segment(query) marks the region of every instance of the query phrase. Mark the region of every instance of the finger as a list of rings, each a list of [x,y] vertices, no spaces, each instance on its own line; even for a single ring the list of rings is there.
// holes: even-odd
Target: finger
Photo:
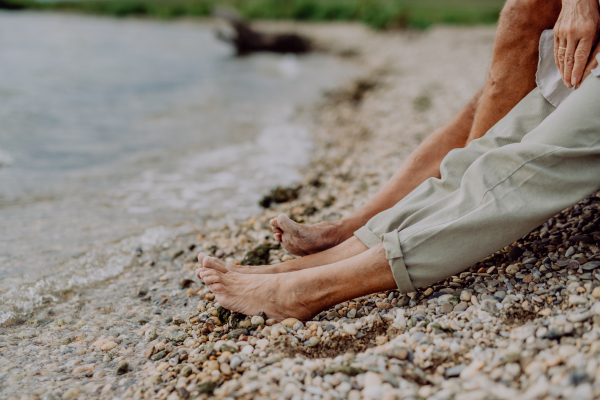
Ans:
[[[556,36],[558,31],[558,30],[556,27],[554,30],[554,52],[555,64],[559,69],[560,72],[560,63],[558,58],[558,54],[560,45],[560,40],[558,36]]]
[[[587,39],[583,39],[579,41],[574,57],[574,65],[573,70],[571,76],[571,85],[575,86],[579,85],[582,81],[584,71],[586,67],[592,48],[592,42]]]
[[[570,37],[567,43],[567,49],[565,50],[564,63],[563,80],[566,86],[570,88],[572,87],[571,79],[575,60],[574,61],[575,53],[578,43],[578,41]]]
[[[273,236],[273,237],[277,242],[281,243],[282,241],[282,234],[280,233],[275,233]]]
[[[566,40],[561,38],[559,41],[558,55],[558,59],[559,63],[558,65],[559,71],[564,80],[564,64],[566,47],[567,45]]]

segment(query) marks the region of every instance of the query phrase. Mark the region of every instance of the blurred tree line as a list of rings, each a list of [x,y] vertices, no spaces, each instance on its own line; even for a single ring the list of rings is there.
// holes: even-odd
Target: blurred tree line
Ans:
[[[410,28],[426,28],[433,24],[494,24],[497,20],[504,0],[99,0],[63,1],[4,0],[0,0],[0,9],[25,9],[71,11],[94,14],[112,15],[117,17],[142,16],[166,19],[182,17],[209,17],[216,6],[229,6],[237,9],[245,19],[282,19],[304,21],[360,21],[376,29]]]

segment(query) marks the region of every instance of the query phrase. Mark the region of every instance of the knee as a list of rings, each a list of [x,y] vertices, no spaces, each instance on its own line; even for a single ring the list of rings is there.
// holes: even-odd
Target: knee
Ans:
[[[530,32],[534,31],[539,32],[553,27],[559,15],[562,5],[562,0],[507,0],[501,12],[498,25],[500,31],[507,28],[512,34],[521,35],[526,35]]]
[[[537,67],[537,54],[540,36],[543,30],[553,27],[560,12],[561,0],[507,0],[500,16],[494,46],[494,58],[493,69],[506,69],[512,71],[515,65],[526,63],[529,68]],[[498,74],[502,74],[502,71],[494,71]]]

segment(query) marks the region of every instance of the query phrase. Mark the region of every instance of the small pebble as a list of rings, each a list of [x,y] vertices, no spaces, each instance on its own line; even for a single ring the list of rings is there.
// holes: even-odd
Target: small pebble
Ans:
[[[443,314],[447,314],[453,311],[453,305],[449,303],[445,303],[441,305],[440,312]]]

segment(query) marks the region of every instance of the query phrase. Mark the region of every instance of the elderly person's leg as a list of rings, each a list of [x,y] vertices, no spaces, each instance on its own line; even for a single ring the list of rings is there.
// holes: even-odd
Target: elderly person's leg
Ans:
[[[504,118],[483,137],[470,143],[466,148],[452,150],[440,165],[441,179],[431,178],[423,183],[397,204],[373,218],[364,226],[355,232],[355,236],[329,249],[287,262],[273,265],[255,267],[237,266],[217,261],[230,270],[235,272],[260,274],[289,272],[337,262],[356,255],[365,250],[363,243],[371,247],[381,242],[382,235],[395,229],[405,221],[409,224],[414,224],[428,216],[429,206],[459,189],[464,174],[474,161],[487,152],[512,143],[519,143],[526,134],[539,125],[554,109],[538,91],[534,90],[527,96]],[[199,262],[207,255],[201,254]]]
[[[409,193],[427,178],[439,176],[439,166],[441,161],[450,150],[464,146],[470,132],[476,108],[481,92],[478,92],[474,97],[452,121],[437,130],[423,141],[402,165],[389,181],[363,206],[348,217],[341,220],[329,222],[323,222],[312,225],[298,224],[285,215],[281,215],[270,223],[275,234],[275,238],[291,253],[302,256],[322,251],[338,244],[349,238],[355,230],[362,226],[373,216],[382,211],[391,207]]]
[[[414,288],[431,284],[460,272],[483,258],[523,236],[557,213],[600,188],[600,79],[590,75],[581,87],[534,129],[527,133],[520,142],[500,147],[485,153],[471,164],[462,178],[459,189],[405,218],[400,215],[382,213],[369,222],[366,229],[383,240],[383,246],[387,250],[396,280],[402,292],[411,292]],[[519,117],[522,102],[506,117],[528,123],[529,119],[526,115]],[[391,231],[390,219],[400,223]],[[401,215],[403,200],[395,211]],[[418,187],[418,191],[428,186],[429,181]]]
[[[556,213],[600,188],[600,105],[600,79],[591,77],[555,111],[549,103],[540,109],[541,117],[548,116],[539,124],[528,116],[528,100],[537,97],[536,91],[516,107],[503,121],[508,126],[538,125],[519,142],[491,149],[472,162],[465,172],[458,189],[420,211],[425,216],[412,222],[407,218],[396,229],[381,235],[383,243],[365,243],[370,249],[346,260],[323,266],[279,274],[243,274],[230,271],[213,258],[206,257],[199,274],[215,293],[218,301],[226,308],[252,315],[264,310],[269,317],[280,319],[288,317],[306,318],[337,303],[362,295],[397,287],[404,292],[411,292],[417,287],[431,284],[461,271],[489,254],[521,237]],[[382,225],[382,221],[374,221],[374,227]]]
[[[544,29],[552,28],[558,17],[561,7],[561,0],[508,0],[500,17],[495,41],[491,68],[483,92],[478,93],[452,121],[436,131],[420,145],[379,192],[363,206],[348,217],[338,221],[308,225],[298,224],[283,215],[272,221],[275,238],[282,243],[287,250],[296,255],[311,254],[332,247],[352,236],[353,232],[378,213],[391,207],[402,199],[426,179],[440,176],[440,163],[450,150],[464,146],[471,140],[481,137],[528,93],[535,87],[535,76],[538,60],[538,46],[541,33]]]

